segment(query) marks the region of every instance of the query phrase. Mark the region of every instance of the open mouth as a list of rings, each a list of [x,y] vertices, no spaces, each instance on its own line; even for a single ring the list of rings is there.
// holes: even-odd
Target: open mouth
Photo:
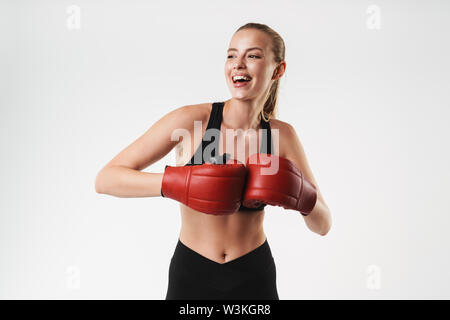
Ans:
[[[237,83],[250,82],[252,78],[248,76],[240,75],[232,77],[232,79],[233,83]]]

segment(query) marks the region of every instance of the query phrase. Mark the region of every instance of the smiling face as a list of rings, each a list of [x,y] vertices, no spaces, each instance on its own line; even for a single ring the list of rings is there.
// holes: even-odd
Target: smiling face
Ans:
[[[233,98],[242,99],[258,99],[266,95],[273,81],[272,77],[277,64],[274,60],[274,56],[272,50],[272,43],[270,37],[262,31],[254,29],[244,29],[235,33],[232,38],[228,49],[225,67],[225,73],[226,81]],[[240,79],[233,76],[241,75]]]

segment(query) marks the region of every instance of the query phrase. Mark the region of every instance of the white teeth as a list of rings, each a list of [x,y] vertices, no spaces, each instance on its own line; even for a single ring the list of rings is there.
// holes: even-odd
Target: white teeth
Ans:
[[[235,76],[232,78],[234,82],[241,79],[247,80],[251,80],[251,79],[245,76],[243,76],[237,75],[239,76]]]

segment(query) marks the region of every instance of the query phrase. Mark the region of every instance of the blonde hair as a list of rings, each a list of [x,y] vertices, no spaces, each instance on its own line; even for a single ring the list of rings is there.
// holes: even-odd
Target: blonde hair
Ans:
[[[254,29],[262,31],[268,35],[272,41],[272,50],[274,57],[275,62],[279,63],[285,59],[285,46],[284,41],[278,33],[268,26],[264,24],[256,23],[248,23],[236,29],[235,33],[241,30],[246,29]],[[272,118],[276,118],[277,106],[278,94],[280,83],[280,79],[276,79],[272,84],[269,90],[267,98],[261,111],[261,117],[267,122]]]

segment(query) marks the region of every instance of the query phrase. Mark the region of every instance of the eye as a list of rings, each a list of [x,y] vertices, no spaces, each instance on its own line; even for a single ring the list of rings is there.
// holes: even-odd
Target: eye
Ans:
[[[255,57],[259,59],[260,57],[261,56],[253,55],[249,55],[249,57]]]
[[[232,56],[232,55],[228,55],[227,58],[233,57]]]

